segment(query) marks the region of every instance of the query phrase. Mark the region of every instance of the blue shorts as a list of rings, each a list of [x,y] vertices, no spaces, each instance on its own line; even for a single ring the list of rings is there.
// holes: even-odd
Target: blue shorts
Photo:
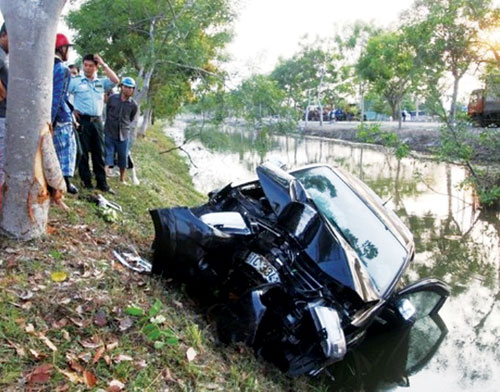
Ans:
[[[124,169],[127,167],[128,145],[128,140],[120,141],[115,139],[108,135],[105,135],[105,143],[106,157],[105,162],[106,166],[115,166],[115,153],[117,156],[117,164],[120,169]]]

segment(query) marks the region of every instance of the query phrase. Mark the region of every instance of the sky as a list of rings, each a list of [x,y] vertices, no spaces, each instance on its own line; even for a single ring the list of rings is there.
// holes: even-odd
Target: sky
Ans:
[[[240,0],[239,15],[235,24],[235,38],[228,48],[229,53],[233,56],[233,60],[228,69],[232,71],[237,70],[245,76],[254,72],[268,72],[272,70],[279,57],[291,57],[299,48],[298,44],[302,37],[307,34],[310,40],[318,36],[325,38],[333,36],[339,29],[358,20],[373,21],[379,25],[386,26],[396,22],[400,13],[405,10],[410,8],[414,0],[307,0]]]

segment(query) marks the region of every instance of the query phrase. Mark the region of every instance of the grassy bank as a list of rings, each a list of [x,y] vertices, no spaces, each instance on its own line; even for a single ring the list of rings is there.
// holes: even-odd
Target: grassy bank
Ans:
[[[111,251],[133,245],[143,257],[150,258],[150,247],[154,232],[148,212],[151,208],[178,205],[193,205],[204,201],[204,196],[194,191],[185,161],[175,153],[158,154],[172,146],[158,125],[149,131],[145,139],[137,141],[134,150],[141,186],[121,186],[115,177],[109,181],[118,194],[108,198],[122,205],[124,212],[108,222],[95,204],[87,199],[91,192],[83,192],[77,197],[65,197],[72,212],[67,213],[51,208],[48,235],[35,241],[20,243],[0,238],[0,391],[69,391],[89,390],[128,391],[207,391],[211,390],[250,391],[312,390],[305,378],[289,380],[271,366],[254,358],[253,353],[244,346],[223,346],[217,343],[214,324],[203,315],[179,287],[153,277],[132,272],[115,261]]]

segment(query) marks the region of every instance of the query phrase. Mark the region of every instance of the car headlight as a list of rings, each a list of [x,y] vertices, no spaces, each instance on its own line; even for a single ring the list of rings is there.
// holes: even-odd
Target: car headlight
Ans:
[[[339,314],[333,309],[328,307],[317,305],[309,305],[310,314],[313,320],[320,339],[320,344],[325,357],[330,358],[336,361],[342,360],[346,353],[346,343],[344,333],[342,329]]]

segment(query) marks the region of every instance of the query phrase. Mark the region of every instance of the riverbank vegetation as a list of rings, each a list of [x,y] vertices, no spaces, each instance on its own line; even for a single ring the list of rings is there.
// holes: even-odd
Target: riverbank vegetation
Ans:
[[[0,250],[0,390],[5,391],[29,390],[46,391],[101,390],[116,391],[201,390],[228,391],[242,390],[253,391],[311,390],[306,379],[288,380],[275,369],[256,360],[251,350],[242,346],[222,346],[217,341],[214,327],[208,317],[199,313],[195,304],[184,294],[183,289],[163,280],[133,272],[123,267],[112,254],[113,250],[130,251],[132,245],[142,257],[149,258],[154,229],[147,209],[177,205],[194,205],[206,199],[193,189],[186,162],[175,153],[160,154],[174,146],[162,133],[162,128],[160,124],[148,131],[147,137],[136,142],[133,155],[138,163],[140,186],[120,186],[117,177],[109,182],[118,192],[109,199],[123,206],[123,213],[108,221],[91,198],[92,192],[65,198],[72,211],[67,214],[61,210],[51,209],[48,234],[41,238],[25,243],[2,240]]]

